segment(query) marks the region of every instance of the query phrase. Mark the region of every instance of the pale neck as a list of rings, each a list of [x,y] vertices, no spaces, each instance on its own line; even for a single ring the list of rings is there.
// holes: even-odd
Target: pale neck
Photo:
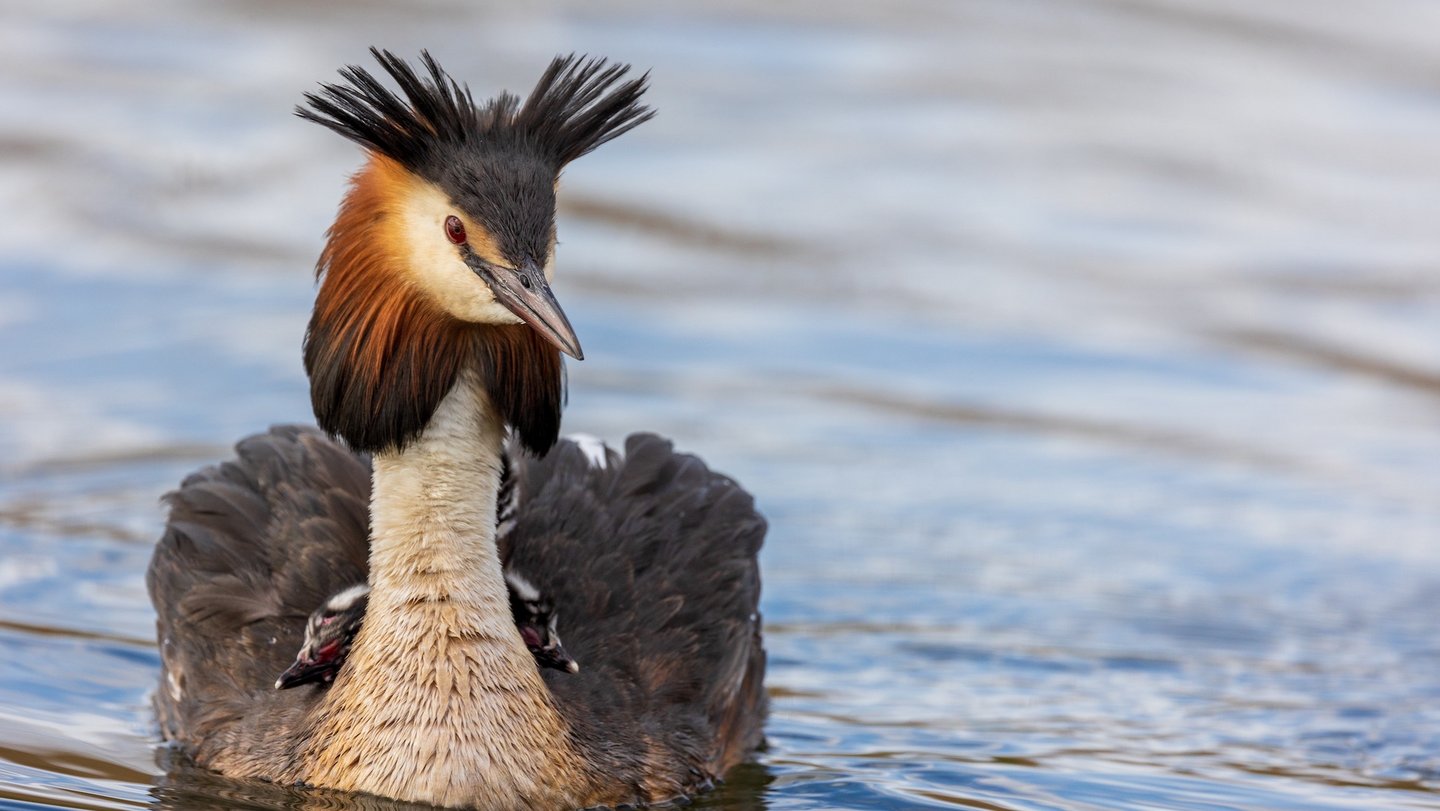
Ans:
[[[442,805],[510,809],[518,797],[539,798],[540,805],[581,806],[590,782],[534,660],[516,630],[495,544],[496,509],[504,426],[475,375],[463,371],[419,438],[400,451],[377,454],[373,464],[370,596],[364,622],[342,671],[317,708],[309,762],[297,776],[308,783]]]
[[[420,603],[452,603],[457,619],[467,622],[467,632],[494,631],[486,635],[517,638],[508,608],[508,599],[495,543],[496,501],[500,477],[504,427],[474,376],[463,372],[420,436],[402,450],[377,454],[373,461],[371,568],[371,612]]]

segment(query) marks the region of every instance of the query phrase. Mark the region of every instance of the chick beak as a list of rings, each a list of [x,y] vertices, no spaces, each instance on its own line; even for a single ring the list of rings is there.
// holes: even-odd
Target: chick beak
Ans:
[[[538,661],[542,666],[574,674],[579,672],[580,668],[579,664],[569,656],[558,641],[549,646],[534,652]]]
[[[583,352],[572,328],[549,286],[542,268],[534,262],[527,261],[518,268],[490,268],[488,282],[499,302],[559,349],[577,360],[583,360]]]
[[[339,668],[339,663],[333,654],[329,656],[320,656],[310,659],[298,658],[280,675],[275,684],[277,690],[288,689],[310,683],[332,681]]]
[[[288,689],[318,680],[322,677],[322,668],[318,668],[312,663],[297,660],[290,665],[278,678],[274,686],[276,690]]]

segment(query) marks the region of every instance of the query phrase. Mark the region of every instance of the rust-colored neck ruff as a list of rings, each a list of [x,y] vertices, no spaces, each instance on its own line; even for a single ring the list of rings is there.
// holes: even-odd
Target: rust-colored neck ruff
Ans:
[[[355,176],[317,265],[320,287],[305,340],[304,357],[316,419],[324,430],[343,439],[355,450],[372,453],[403,448],[419,436],[463,368],[475,368],[494,407],[530,449],[543,454],[557,437],[564,391],[560,354],[527,326],[474,324],[455,319],[426,297],[408,278],[405,263],[411,260],[398,211],[405,198],[424,182],[388,158],[373,155],[367,165]]]

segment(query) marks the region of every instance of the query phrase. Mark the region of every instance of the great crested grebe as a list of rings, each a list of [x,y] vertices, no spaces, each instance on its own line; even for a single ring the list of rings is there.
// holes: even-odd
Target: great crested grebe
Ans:
[[[660,802],[702,790],[760,745],[765,705],[757,556],[766,525],[741,487],[654,435],[631,435],[620,453],[557,440],[563,390],[561,351],[581,358],[579,343],[551,291],[556,184],[563,166],[651,117],[639,102],[646,80],[624,78],[629,67],[571,57],[554,59],[524,103],[507,93],[479,105],[425,53],[423,74],[388,52],[371,50],[400,93],[353,65],[298,112],[363,146],[369,159],[353,180],[319,259],[317,300],[303,348],[319,430],[284,426],[239,442],[237,458],[190,475],[169,498],[170,518],[146,577],[157,617],[163,671],[155,703],[163,732],[200,764],[228,775],[335,788],[454,807],[550,809]],[[508,427],[515,485],[525,493],[507,521],[508,557],[565,616],[566,638],[584,668],[574,674],[539,669],[514,620],[496,541],[497,505]],[[365,581],[369,588],[363,623],[329,690],[274,690],[274,681],[302,643],[306,615],[340,590]]]

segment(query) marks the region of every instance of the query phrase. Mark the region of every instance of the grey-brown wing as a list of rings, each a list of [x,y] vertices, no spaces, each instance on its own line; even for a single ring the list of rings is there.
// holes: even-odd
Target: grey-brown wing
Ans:
[[[312,690],[275,691],[275,678],[292,660],[301,643],[307,615],[335,591],[366,579],[369,464],[311,428],[285,426],[245,439],[236,446],[237,458],[195,473],[167,498],[171,514],[147,572],[147,585],[156,610],[163,672],[155,703],[166,736],[181,743],[204,765],[218,752],[275,764],[294,754],[284,747],[295,735],[283,727],[294,722],[317,694]]]
[[[757,557],[767,527],[748,493],[692,456],[675,452],[669,440],[641,433],[626,439],[624,458],[610,450],[601,467],[576,443],[564,440],[541,461],[513,451],[520,501],[510,540],[510,561],[555,600],[561,638],[582,669],[575,675],[546,672],[546,680],[591,756],[613,774],[650,775],[653,793],[696,789],[737,763],[762,742],[764,653],[759,615],[760,578]]]

